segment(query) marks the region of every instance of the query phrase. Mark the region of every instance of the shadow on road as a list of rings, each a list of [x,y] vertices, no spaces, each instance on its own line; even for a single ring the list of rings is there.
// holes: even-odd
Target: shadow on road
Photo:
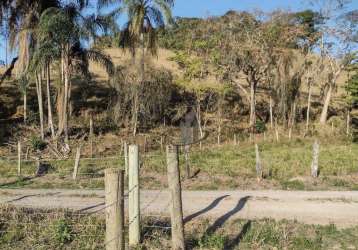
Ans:
[[[33,194],[31,195],[26,195],[10,200],[6,202],[9,203],[10,203],[22,200],[27,198],[39,196],[44,195],[42,194]],[[44,194],[47,196],[51,196],[56,195],[61,193],[62,192],[58,192],[54,193],[50,193]]]
[[[237,213],[241,210],[242,210],[246,203],[250,198],[252,196],[245,196],[239,200],[236,206],[231,210],[216,220],[212,226],[211,226],[207,229],[205,234],[212,234],[218,229],[231,217]]]
[[[104,201],[103,203],[100,203],[92,206],[86,207],[82,209],[78,210],[78,212],[85,212],[94,208],[101,207],[99,206],[104,206],[105,205]]]
[[[213,209],[224,199],[230,195],[224,195],[214,200],[210,205],[199,211],[184,218],[184,224],[187,223],[197,217],[208,212],[209,211]]]

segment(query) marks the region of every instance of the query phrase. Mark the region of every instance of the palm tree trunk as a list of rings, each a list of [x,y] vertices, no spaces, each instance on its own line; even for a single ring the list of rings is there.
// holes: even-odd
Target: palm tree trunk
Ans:
[[[43,106],[42,89],[42,82],[41,73],[36,72],[36,86],[38,102],[39,109],[40,127],[40,134],[42,139],[44,139],[44,123],[43,110]]]
[[[50,82],[51,81],[50,76],[50,66],[49,63],[46,67],[46,71],[47,85],[47,95],[48,113],[48,125],[50,129],[51,133],[52,139],[55,139],[55,134],[53,122],[52,107],[51,99]]]
[[[26,124],[27,120],[27,92],[25,89],[23,97],[24,113],[24,124]]]
[[[64,121],[64,117],[65,97],[65,76],[64,78],[65,72],[65,49],[63,45],[61,53],[61,84],[58,91],[57,100],[57,106],[58,122],[58,126],[57,137],[61,135],[64,131],[64,126],[65,128]]]
[[[134,90],[134,99],[132,119],[133,127],[133,136],[136,136],[137,132],[138,121],[139,105],[139,98],[138,94],[139,90],[139,85],[137,89],[136,87]],[[141,84],[143,84],[145,79],[145,53],[144,34],[142,33],[141,32],[140,39],[142,53],[140,63],[140,70],[141,80]]]
[[[69,89],[70,80],[69,63],[69,45],[66,45],[65,54],[64,60],[65,58],[64,67],[64,97],[63,110],[64,126],[65,142],[68,143],[68,109]]]

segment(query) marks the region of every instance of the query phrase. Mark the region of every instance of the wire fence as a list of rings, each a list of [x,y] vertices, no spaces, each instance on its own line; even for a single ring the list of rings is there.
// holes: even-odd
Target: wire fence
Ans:
[[[117,200],[109,204],[102,203],[94,206],[71,211],[51,210],[38,210],[22,209],[11,207],[12,202],[8,202],[5,206],[0,208],[0,237],[17,233],[31,229],[34,233],[40,231],[40,229],[51,232],[57,241],[68,242],[65,244],[72,244],[85,238],[90,238],[96,249],[105,247],[112,242],[105,242],[105,224],[102,215],[110,208],[118,205]],[[146,201],[141,204],[139,214],[145,217],[141,222],[142,238],[144,239],[153,237],[153,233],[159,231],[162,233],[168,234],[171,229],[169,212],[171,201],[165,188],[155,191]],[[87,181],[101,181],[103,185],[106,170],[114,167],[118,169],[125,163],[123,155],[112,157],[107,157],[99,159],[92,159],[85,158],[80,161],[81,166],[78,175],[79,179],[83,178]],[[74,165],[75,159],[58,160],[56,159],[40,159],[42,160],[32,160],[22,161],[23,166],[21,174],[21,178],[29,177],[34,175],[34,164],[38,164],[39,161],[43,164],[69,161]],[[166,168],[167,160],[164,153],[152,154],[145,154],[139,159],[140,171],[143,171],[151,160],[155,157],[156,162]],[[61,176],[65,179],[71,179],[73,171],[73,169],[60,167],[55,169],[53,167],[44,174]],[[103,167],[98,166],[89,173],[84,162],[94,160],[102,163]],[[123,199],[126,200],[137,187],[133,187],[124,193]],[[16,168],[10,168],[11,172],[7,173],[7,177],[17,177]],[[128,219],[124,230],[127,232],[128,228],[135,222]],[[166,204],[161,206],[161,209],[156,209],[158,203],[163,202],[163,198],[168,200]],[[17,163],[15,159],[1,159],[0,162]],[[109,165],[103,165],[103,161],[109,161]],[[71,180],[75,183],[80,180]],[[40,237],[38,234],[31,237]],[[111,193],[105,193],[105,197]],[[50,226],[46,228],[45,224]],[[12,244],[9,242],[8,247]]]

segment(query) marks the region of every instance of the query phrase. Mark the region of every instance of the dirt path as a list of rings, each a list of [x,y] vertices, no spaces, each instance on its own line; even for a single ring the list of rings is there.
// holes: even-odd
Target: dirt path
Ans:
[[[300,222],[311,224],[326,224],[333,223],[340,227],[358,226],[358,191],[336,192],[327,191],[317,192],[293,191],[183,191],[183,201],[185,221],[192,220],[201,217],[208,217],[221,221],[238,218],[251,219],[256,219],[267,218],[296,220]],[[104,191],[100,190],[58,190],[0,189],[0,203],[21,206],[37,208],[66,208],[86,212],[103,211],[104,203]],[[167,190],[159,191],[148,191],[141,192],[141,209],[143,215],[168,215],[169,196]]]

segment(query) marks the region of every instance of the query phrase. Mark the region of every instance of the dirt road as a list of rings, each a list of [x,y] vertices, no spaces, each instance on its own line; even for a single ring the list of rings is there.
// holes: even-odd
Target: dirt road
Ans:
[[[270,218],[296,220],[300,222],[311,224],[326,224],[333,223],[340,227],[348,227],[358,225],[358,192],[354,191],[348,192],[340,192],[324,191],[320,192],[292,191],[183,191],[183,205],[185,221],[188,221],[202,217],[207,217],[224,220],[237,218],[252,219]],[[37,208],[66,208],[84,212],[88,212],[103,211],[104,203],[104,190],[58,190],[0,189],[0,204],[7,204]],[[160,191],[148,191],[141,191],[141,210],[143,215],[169,215],[169,194],[166,190]]]

